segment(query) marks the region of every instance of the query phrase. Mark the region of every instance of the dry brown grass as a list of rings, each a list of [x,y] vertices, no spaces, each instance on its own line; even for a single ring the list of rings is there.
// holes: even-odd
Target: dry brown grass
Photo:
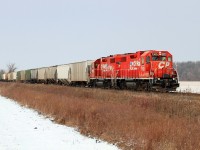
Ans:
[[[35,85],[11,83],[0,83],[0,94],[15,100],[22,104],[35,109],[41,113],[48,116],[54,117],[57,122],[63,124],[77,127],[83,134],[99,138],[116,144],[123,149],[144,149],[148,150],[152,149],[167,150],[194,150],[200,149],[200,95],[190,94],[172,94],[152,93],[148,93],[125,91],[112,90],[92,89],[46,85]]]

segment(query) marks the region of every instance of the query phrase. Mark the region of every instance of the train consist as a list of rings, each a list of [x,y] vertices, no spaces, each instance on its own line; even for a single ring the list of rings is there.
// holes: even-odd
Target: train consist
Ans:
[[[89,61],[91,60],[61,65],[52,66],[48,67],[38,68],[2,74],[0,78],[3,81],[30,83],[60,84],[67,85],[77,86],[98,87],[108,88],[127,89],[139,90],[156,91],[175,91],[177,87],[179,87],[177,71],[174,69],[172,55],[168,51],[150,50],[145,51],[138,51],[135,53],[131,53],[112,55],[105,57],[100,58],[94,61]]]

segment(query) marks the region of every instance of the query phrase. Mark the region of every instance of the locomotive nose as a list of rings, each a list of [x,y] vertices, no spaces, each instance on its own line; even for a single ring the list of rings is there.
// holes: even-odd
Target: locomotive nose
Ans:
[[[171,78],[173,73],[173,69],[170,62],[164,61],[155,61],[157,62],[153,62],[152,67],[152,71],[150,72],[153,72],[154,76],[158,78]]]
[[[163,78],[170,78],[170,74],[164,73],[163,76]]]

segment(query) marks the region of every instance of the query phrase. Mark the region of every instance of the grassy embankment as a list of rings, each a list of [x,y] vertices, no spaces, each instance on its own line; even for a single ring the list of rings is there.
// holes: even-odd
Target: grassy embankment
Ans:
[[[112,90],[92,89],[46,85],[35,85],[11,83],[0,83],[0,94],[15,100],[21,104],[35,109],[39,112],[45,115],[54,117],[56,122],[76,127],[85,135],[96,137],[116,144],[123,149],[150,149],[173,150],[175,149],[190,150],[200,149],[200,95],[190,94],[174,94],[152,93],[148,93],[125,91]]]

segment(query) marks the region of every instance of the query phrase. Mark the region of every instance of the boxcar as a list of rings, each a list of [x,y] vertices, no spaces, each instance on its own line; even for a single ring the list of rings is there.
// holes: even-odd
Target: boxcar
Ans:
[[[46,83],[46,78],[47,80],[46,73],[46,68],[39,68],[38,71],[38,82],[41,83]]]
[[[31,70],[25,70],[25,81],[27,82],[31,82]]]
[[[2,75],[2,79],[4,82],[6,78],[6,74],[4,72]]]
[[[25,72],[26,74],[25,70],[21,70],[23,71],[20,71],[20,80],[21,82],[25,82],[26,80],[26,76]]]
[[[5,81],[6,79],[6,73],[3,73],[2,76],[2,81]]]
[[[88,60],[86,61],[74,63],[68,64],[70,65],[69,74],[69,78],[70,84],[75,85],[86,85],[89,81],[89,79],[90,67],[93,61],[92,60]]]
[[[11,73],[7,73],[9,83],[11,80]]]
[[[65,65],[61,65],[57,66],[57,76],[58,84],[60,84],[69,85],[70,81],[69,83],[69,70],[70,66],[67,64]]]
[[[10,75],[10,81],[13,81],[13,72],[11,72]]]
[[[18,72],[11,72],[11,81],[16,81],[17,73]]]
[[[57,66],[53,66],[46,68],[46,75],[47,83],[57,83]]]
[[[5,73],[5,81],[8,81],[8,73]]]
[[[21,71],[18,71],[17,74],[17,82],[21,82]]]
[[[38,69],[32,69],[31,72],[31,81],[32,83],[36,83],[38,78]]]

